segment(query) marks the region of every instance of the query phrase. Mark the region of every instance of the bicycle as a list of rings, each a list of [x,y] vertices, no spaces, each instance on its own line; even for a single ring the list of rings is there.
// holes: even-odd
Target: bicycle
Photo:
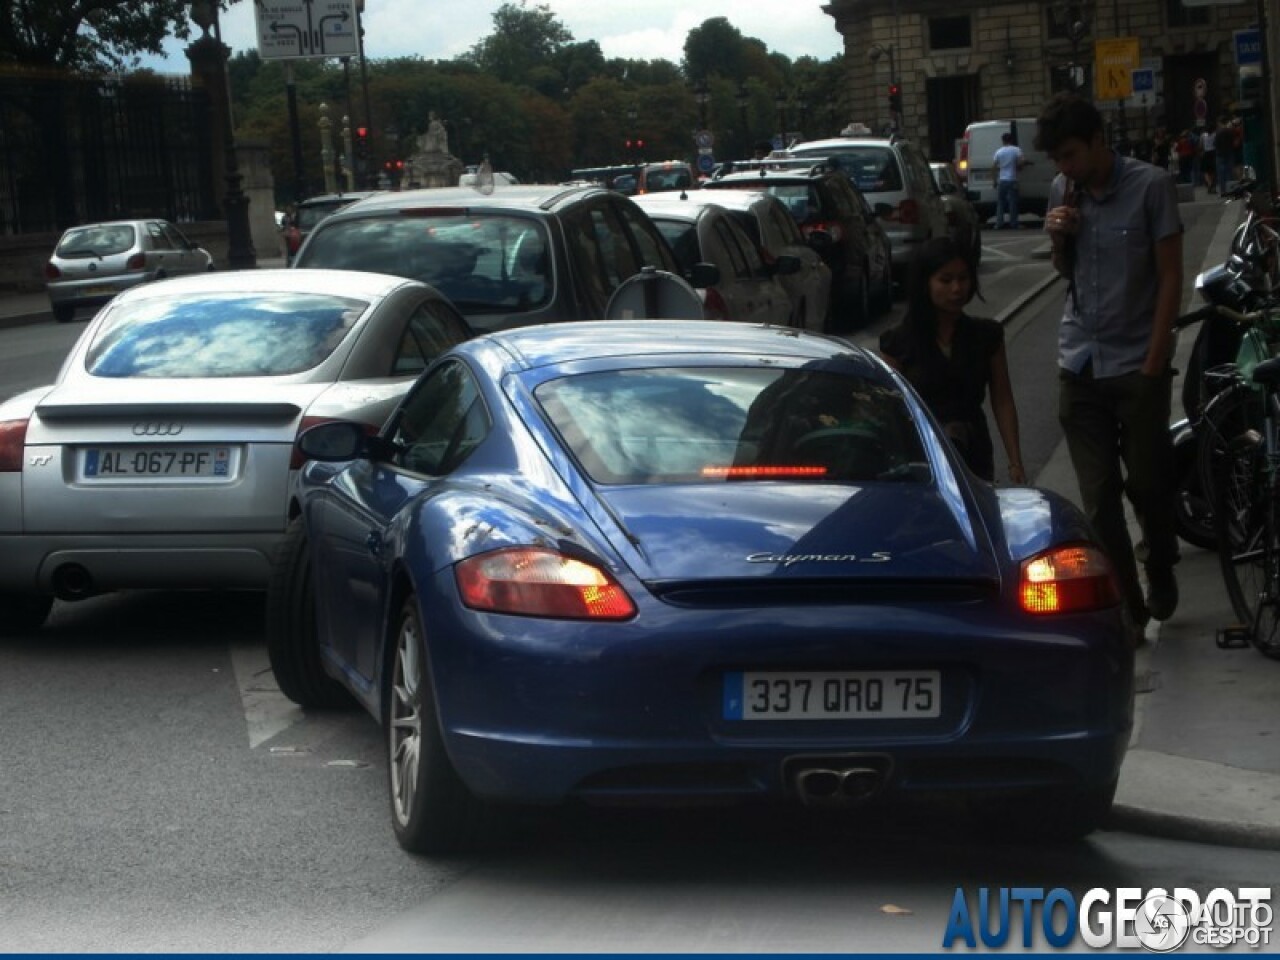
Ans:
[[[1220,365],[1203,372],[1214,394],[1204,410],[1200,447],[1202,486],[1210,494],[1219,561],[1229,600],[1250,642],[1264,655],[1280,660],[1280,356],[1261,360],[1247,373],[1235,364]],[[1267,315],[1261,311],[1251,314],[1237,314],[1232,318],[1254,330]]]

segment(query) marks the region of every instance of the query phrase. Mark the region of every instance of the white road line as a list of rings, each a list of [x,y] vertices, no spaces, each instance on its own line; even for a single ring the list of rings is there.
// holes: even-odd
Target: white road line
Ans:
[[[265,648],[260,642],[232,642],[230,648],[231,660],[242,702],[251,750],[304,719],[304,712],[280,692],[275,682]]]

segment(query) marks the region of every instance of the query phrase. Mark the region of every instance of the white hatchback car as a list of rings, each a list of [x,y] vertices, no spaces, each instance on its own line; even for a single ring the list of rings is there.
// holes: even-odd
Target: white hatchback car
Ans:
[[[91,321],[66,358],[54,384],[27,391],[0,404],[0,636],[35,629],[43,623],[55,596],[69,601],[124,588],[266,588],[271,559],[288,526],[293,475],[301,465],[293,444],[299,431],[328,419],[355,420],[377,430],[428,362],[472,334],[463,317],[434,288],[405,278],[346,271],[266,270],[211,274],[150,284],[121,293]]]
[[[705,319],[788,325],[792,317],[792,302],[778,275],[797,272],[802,266],[796,257],[784,256],[768,267],[763,261],[756,245],[716,196],[709,199],[700,190],[692,196],[682,191],[642,194],[632,199],[648,215],[671,246],[681,270],[688,280],[698,264],[713,264],[719,271],[719,282],[701,289]]]
[[[766,267],[775,269],[782,285],[789,295],[792,308],[789,325],[820,333],[824,332],[831,306],[832,273],[820,254],[809,243],[783,201],[771,193],[741,190],[721,190],[716,193],[714,201],[728,211],[756,245]],[[795,257],[800,263],[800,268],[794,271],[777,269],[783,257]]]

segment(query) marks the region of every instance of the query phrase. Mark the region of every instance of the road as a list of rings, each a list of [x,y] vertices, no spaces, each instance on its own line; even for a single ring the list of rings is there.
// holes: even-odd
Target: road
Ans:
[[[1280,874],[1280,854],[1159,841],[1118,833],[1100,833],[1078,847],[1054,850],[1002,846],[972,835],[953,811],[917,810],[903,821],[815,819],[801,815],[607,811],[519,817],[505,846],[475,857],[431,861],[407,856],[396,846],[388,822],[384,749],[379,729],[363,712],[303,714],[275,692],[262,648],[262,600],[253,593],[138,592],[58,605],[41,633],[0,645],[0,946],[4,951],[628,951],[938,951],[955,889],[1005,883],[1066,888],[1270,886]],[[1018,315],[1007,331],[1029,467],[1034,473],[1057,445],[1052,378],[1038,373],[1052,362],[1058,298],[1050,296]],[[0,396],[47,380],[82,323],[0,330]],[[1030,235],[992,239],[983,279],[1025,262],[1039,238]]]

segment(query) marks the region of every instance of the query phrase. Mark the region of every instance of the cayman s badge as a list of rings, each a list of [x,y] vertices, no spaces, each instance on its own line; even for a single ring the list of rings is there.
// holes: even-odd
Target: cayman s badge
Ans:
[[[874,551],[866,555],[850,554],[792,554],[758,553],[747,556],[746,560],[750,563],[767,563],[778,564],[789,567],[798,563],[882,563],[891,561],[891,553],[887,551]]]
[[[133,425],[132,431],[135,436],[176,436],[183,431],[185,425],[175,422],[138,422]]]

